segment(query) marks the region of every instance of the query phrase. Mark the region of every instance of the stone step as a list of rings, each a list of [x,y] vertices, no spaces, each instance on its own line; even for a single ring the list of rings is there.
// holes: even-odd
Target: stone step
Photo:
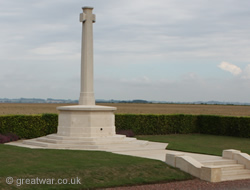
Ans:
[[[45,137],[49,139],[60,140],[71,140],[88,141],[101,141],[111,139],[123,139],[128,138],[124,135],[117,135],[105,137],[76,137],[62,136],[55,134],[51,134],[46,136]],[[135,138],[134,138],[128,137],[132,139],[137,139]]]
[[[216,182],[232,180],[246,179],[250,179],[250,170],[245,168],[249,168],[249,164],[250,158],[248,154],[244,153],[240,153],[240,151],[232,149],[223,150],[223,157],[213,156],[206,156],[181,152],[171,152],[167,153],[165,159],[166,163],[177,168],[181,169],[181,170],[189,173],[194,176],[206,181],[212,182]],[[241,162],[243,164],[237,164]]]
[[[210,166],[225,165],[235,164],[238,163],[234,160],[221,159],[219,160],[206,161],[202,161],[201,163],[206,166]]]
[[[79,148],[93,149],[97,149],[99,147],[95,145],[83,145],[69,144],[65,144],[62,146],[61,146],[58,144],[47,143],[41,142],[34,140],[27,140],[23,142],[24,144],[33,146],[37,146],[39,149],[39,147],[44,148],[48,148],[63,149],[72,147]]]
[[[48,147],[48,143],[39,142],[35,140],[24,140],[23,143],[24,145],[28,145],[42,147]]]
[[[220,159],[222,160],[217,160],[201,162],[203,165],[216,167],[221,168],[222,173],[221,177],[221,181],[237,180],[244,179],[250,179],[250,170],[245,169],[245,166],[241,164],[236,164],[238,163],[234,160],[230,160]]]
[[[35,149],[39,148],[38,146],[34,146],[26,144],[25,144],[19,141],[23,141],[21,140],[18,141],[13,141],[6,144],[16,146],[20,147],[29,148]],[[45,148],[47,147],[39,147],[41,148]]]
[[[42,142],[40,142],[36,140],[32,139],[33,140],[25,140],[23,143],[27,145],[36,146],[39,148],[39,147],[48,148],[62,149],[71,148],[78,149],[76,148],[85,149],[91,149],[98,150],[106,147],[107,145],[106,146],[104,145],[91,145],[75,144],[76,143],[70,144],[57,144]],[[113,145],[108,145],[110,146],[112,146]]]
[[[245,166],[240,164],[230,164],[228,165],[224,165],[220,166],[222,170],[222,172],[227,171],[237,170],[241,169],[245,169]]]
[[[250,174],[239,174],[235,175],[222,175],[221,180],[222,181],[237,180],[246,179],[250,179]]]
[[[237,170],[232,170],[222,171],[222,175],[224,176],[228,175],[232,175],[245,174],[250,174],[250,170],[246,169],[239,169]]]
[[[150,142],[142,140],[138,140],[135,138],[126,137],[125,135],[116,135],[104,137],[75,137],[63,136],[55,134],[51,134],[46,136],[33,139],[26,140],[22,140],[22,142],[19,142],[18,145],[19,146],[34,148],[38,148],[47,149],[45,148],[54,149],[63,149],[94,150],[110,151],[112,152],[119,151],[142,150],[163,150],[167,147],[168,143],[162,143]]]
[[[118,150],[116,151],[123,150],[130,150],[153,149],[157,148],[159,149],[163,147],[163,144],[165,149],[167,145],[163,143],[156,143],[155,145],[151,144],[148,146],[147,147],[148,143],[149,142],[140,140],[134,141],[130,142],[132,143],[123,142],[125,143],[116,144],[118,143],[106,144],[98,144],[94,145],[86,144],[75,144],[77,143],[69,144],[57,144],[42,142],[40,142],[34,139],[30,140],[26,140],[22,142],[26,145],[36,146],[39,148],[46,148],[65,149],[76,149],[99,150],[109,150],[113,151]]]
[[[7,143],[7,144],[22,147],[36,149],[60,149],[81,150],[94,150],[103,151],[118,152],[135,151],[146,150],[147,152],[151,150],[165,150],[168,144],[166,143],[160,143],[143,141],[139,140],[135,141],[130,142],[132,143],[122,144],[116,144],[100,145],[96,145],[66,144],[56,144],[40,142],[33,139],[29,139],[31,140],[21,140]]]
[[[115,139],[110,138],[106,140],[103,139],[102,141],[89,141],[81,140],[83,141],[76,139],[78,140],[60,140],[43,137],[38,138],[35,139],[33,139],[40,142],[56,144],[74,144],[91,145],[96,145],[105,143],[106,144],[110,144],[117,143],[115,144],[131,143],[135,141],[137,140],[134,138],[127,138],[121,139],[113,138]],[[146,142],[145,140],[144,142]]]

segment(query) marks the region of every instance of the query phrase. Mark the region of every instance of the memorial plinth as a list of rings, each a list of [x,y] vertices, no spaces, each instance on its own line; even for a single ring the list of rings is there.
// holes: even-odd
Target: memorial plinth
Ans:
[[[60,111],[59,118],[58,130],[57,134],[61,136],[90,137],[96,137],[115,136],[115,120],[114,111],[117,109],[113,107],[99,106],[84,106],[78,105],[80,106],[66,106],[56,108]]]

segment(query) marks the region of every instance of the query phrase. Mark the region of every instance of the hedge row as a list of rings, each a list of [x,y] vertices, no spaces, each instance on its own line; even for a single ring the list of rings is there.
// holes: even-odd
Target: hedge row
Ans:
[[[232,117],[220,116],[198,115],[184,115],[180,114],[176,115],[147,115],[125,114],[117,114],[115,118],[115,124],[117,130],[131,130],[137,135],[153,135],[176,134],[198,133],[207,134],[230,136],[243,137],[250,138],[250,117]],[[0,134],[12,133],[16,134],[21,138],[33,138],[53,133],[56,133],[57,129],[58,121],[58,114],[44,114],[42,115],[20,115],[0,116]]]
[[[19,138],[34,138],[47,135],[47,134],[56,133],[57,131],[58,115],[56,114],[44,114],[42,115],[14,115],[0,116],[0,134],[14,133],[15,134],[19,136]]]
[[[124,115],[116,115],[116,128],[120,130],[123,129],[130,129],[137,135],[154,135],[175,134],[179,134],[196,133],[217,135],[228,136],[243,137],[250,138],[250,117],[237,117],[221,116],[199,115],[181,115],[183,114],[175,115],[134,115],[126,114]]]
[[[208,134],[219,135],[228,136],[243,137],[250,138],[250,117],[232,117],[218,116],[214,116],[198,115],[200,116],[195,116],[197,117],[197,121],[196,128],[198,133]]]
[[[120,115],[116,115],[115,120],[116,130],[122,130],[120,129],[126,130],[130,129],[137,135],[153,135],[174,134],[178,133],[183,134],[198,132],[196,130],[196,117],[192,115],[145,115],[125,114],[118,114]]]

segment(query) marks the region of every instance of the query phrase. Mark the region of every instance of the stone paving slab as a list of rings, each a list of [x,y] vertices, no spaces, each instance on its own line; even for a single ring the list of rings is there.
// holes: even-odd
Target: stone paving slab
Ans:
[[[140,157],[153,159],[163,161],[165,162],[165,158],[167,153],[179,153],[183,154],[187,156],[189,156],[199,161],[215,160],[222,159],[221,157],[217,156],[210,155],[200,154],[185,152],[178,151],[166,150],[144,150],[138,151],[139,150],[135,151],[117,151],[113,152],[113,153],[125,155],[135,156]]]

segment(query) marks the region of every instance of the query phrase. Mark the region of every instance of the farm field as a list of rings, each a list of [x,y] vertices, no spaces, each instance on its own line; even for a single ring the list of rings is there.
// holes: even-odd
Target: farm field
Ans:
[[[205,105],[183,104],[143,104],[121,103],[110,103],[108,104],[99,104],[97,105],[112,106],[117,107],[117,111],[114,113],[131,114],[190,114],[197,115],[201,114],[210,115],[214,115],[237,116],[250,116],[250,106],[223,105]],[[19,114],[30,114],[53,113],[58,113],[55,107],[73,105],[71,104],[29,104],[19,103],[21,104],[15,103],[0,103],[0,115]]]

